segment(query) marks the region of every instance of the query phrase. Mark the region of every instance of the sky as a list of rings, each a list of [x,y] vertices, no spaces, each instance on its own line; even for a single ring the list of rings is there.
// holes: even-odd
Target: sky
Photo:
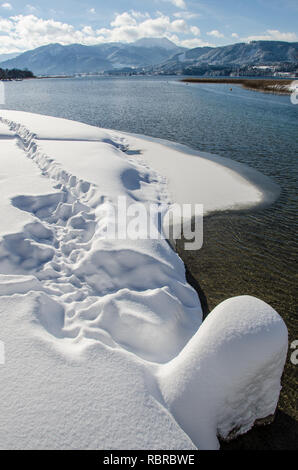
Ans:
[[[165,37],[182,46],[190,48],[207,45],[217,46],[253,40],[273,40],[298,41],[298,0],[292,0],[144,0],[54,0],[48,1],[20,0],[0,1],[0,54],[26,51],[50,43],[70,44],[75,43],[90,45],[108,42],[132,42],[144,37]]]

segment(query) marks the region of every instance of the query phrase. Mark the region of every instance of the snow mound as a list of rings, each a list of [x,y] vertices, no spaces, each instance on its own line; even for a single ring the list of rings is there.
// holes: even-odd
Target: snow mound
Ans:
[[[280,379],[286,358],[288,341],[286,326],[280,316],[265,302],[249,296],[242,296],[225,300],[212,311],[194,336],[178,356],[170,362],[160,368],[159,377],[160,388],[166,403],[180,425],[200,449],[214,449],[219,448],[217,436],[227,439],[244,433],[251,429],[256,421],[274,414],[277,404],[280,391]]]

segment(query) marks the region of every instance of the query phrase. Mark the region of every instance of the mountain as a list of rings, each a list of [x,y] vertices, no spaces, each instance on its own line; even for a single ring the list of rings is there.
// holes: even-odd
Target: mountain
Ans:
[[[0,62],[6,61],[10,59],[12,59],[20,55],[20,53],[11,53],[7,54],[0,54]]]
[[[206,69],[214,67],[261,65],[278,65],[286,63],[298,63],[298,42],[292,43],[277,41],[253,41],[249,43],[241,43],[220,47],[199,47],[192,49],[186,49],[177,46],[166,38],[144,38],[130,44],[116,43],[109,43],[91,46],[76,44],[65,46],[58,44],[50,44],[24,53],[16,57],[0,63],[0,67],[7,68],[29,69],[37,75],[67,75],[77,73],[100,72],[129,68],[144,69],[149,72],[162,73],[181,73],[202,66]]]
[[[176,51],[177,47],[173,42],[166,38],[144,38],[136,41],[133,45],[136,47],[152,48],[157,47],[171,51]]]
[[[0,67],[5,68],[17,68],[22,69],[27,68],[37,75],[51,75],[96,72],[126,67],[140,67],[151,66],[165,61],[175,54],[184,52],[186,49],[177,46],[170,41],[164,38],[157,39],[153,38],[142,39],[130,44],[114,43],[110,43],[91,46],[86,46],[78,44],[74,44],[66,46],[59,44],[50,44],[24,53],[15,58],[0,63]]]
[[[278,65],[284,63],[298,63],[298,42],[292,43],[277,41],[253,41],[249,43],[239,43],[231,45],[219,47],[199,47],[176,54],[159,65],[155,67],[155,71],[170,73],[171,72],[175,73],[184,70],[188,67],[209,66],[227,66],[236,65],[240,66],[257,65]]]
[[[105,54],[97,48],[93,46],[85,46],[77,44],[67,46],[63,46],[59,44],[51,44],[26,52],[16,58],[1,63],[0,67],[5,68],[15,68],[22,69],[27,68],[37,75],[48,74],[54,75],[57,74],[70,74],[75,72],[94,71],[102,70],[110,66],[110,62],[105,59]]]

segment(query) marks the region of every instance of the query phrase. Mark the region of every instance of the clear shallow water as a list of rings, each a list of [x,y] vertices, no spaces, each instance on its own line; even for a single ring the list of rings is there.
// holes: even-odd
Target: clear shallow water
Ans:
[[[232,295],[248,294],[255,295],[272,304],[285,319],[290,331],[290,341],[298,338],[296,313],[297,269],[297,205],[298,105],[292,105],[289,96],[280,96],[250,91],[237,86],[215,84],[198,84],[188,85],[179,82],[177,78],[126,78],[49,79],[6,83],[6,107],[67,118],[98,126],[147,135],[179,142],[200,150],[218,154],[247,164],[270,176],[281,188],[281,195],[277,202],[269,208],[248,213],[236,214],[229,213],[212,216],[205,221],[205,242],[201,252],[182,255],[205,291],[210,308],[222,300]],[[292,416],[297,415],[295,406],[296,369],[288,359],[285,377],[285,385],[280,406]]]

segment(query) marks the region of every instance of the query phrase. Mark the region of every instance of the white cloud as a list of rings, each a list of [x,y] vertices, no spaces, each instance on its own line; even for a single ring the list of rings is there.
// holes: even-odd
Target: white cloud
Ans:
[[[128,13],[129,12],[124,12],[124,13],[116,15],[115,20],[111,22],[111,26],[115,28],[120,28],[128,26],[136,26],[137,24],[137,22],[133,15]]]
[[[86,26],[82,29],[82,33],[85,35],[92,36],[94,35],[94,31],[92,27],[88,26]]]
[[[298,41],[298,37],[296,33],[292,32],[281,32],[278,30],[268,30],[264,33],[259,35],[253,35],[243,39],[246,41],[259,40],[284,41],[293,42]]]
[[[237,33],[233,33],[232,32],[231,37],[235,38],[239,38],[239,35]]]
[[[5,53],[28,50],[51,43],[60,43],[64,45],[76,43],[91,45],[108,42],[131,42],[144,37],[165,37],[180,45],[187,47],[194,47],[207,44],[199,40],[200,31],[198,27],[189,25],[183,18],[177,18],[173,19],[159,12],[153,18],[147,13],[132,12],[125,12],[116,15],[108,28],[102,28],[97,30],[93,29],[90,25],[86,25],[80,29],[76,29],[73,25],[51,19],[47,20],[40,18],[33,14],[12,16],[7,19],[0,19],[0,30],[1,36],[0,49],[0,53]]]
[[[149,12],[148,14],[147,12],[145,13],[140,12],[133,10],[131,10],[131,14],[134,18],[139,19],[141,19],[150,18]]]
[[[201,15],[197,13],[193,13],[188,11],[181,11],[174,13],[174,15],[173,16],[177,18],[182,18],[186,20],[197,18],[201,16]]]
[[[164,0],[162,1],[167,2],[173,4],[175,7],[183,9],[186,9],[186,4],[184,0]]]
[[[213,30],[209,32],[207,32],[207,35],[218,38],[224,38],[224,35],[220,32],[217,30]]]
[[[87,11],[90,13],[93,14],[97,13],[96,12],[95,8],[91,8]]]
[[[200,36],[201,33],[199,28],[196,26],[191,26],[190,29],[191,33],[195,36]]]
[[[0,18],[0,33],[9,33],[11,30],[11,22],[8,20]],[[2,39],[3,35],[2,37],[1,35],[1,41]]]
[[[139,16],[134,12],[126,12],[117,15],[111,24],[111,28],[101,28],[96,32],[100,38],[101,42],[114,42],[121,41],[130,42],[145,37],[165,37],[177,43],[181,43],[179,39],[174,33],[184,34],[193,36],[198,34],[198,27],[195,31],[184,19],[176,19],[172,21],[169,17],[159,12],[157,14],[154,18],[147,14]]]
[[[180,19],[176,19],[178,20],[174,20],[171,24],[170,22],[170,31],[184,33],[188,34],[189,30],[192,32],[190,27],[190,30],[189,27],[185,21],[186,20]]]
[[[1,4],[1,7],[8,10],[12,10],[13,7],[12,6],[10,3],[5,3]]]
[[[63,44],[70,44],[76,42],[81,42],[87,44],[94,44],[94,30],[90,36],[87,31],[81,30],[76,30],[72,25],[52,20],[44,20],[32,14],[24,16],[20,15],[11,17],[7,20],[0,20],[0,30],[7,34],[1,35],[0,49],[0,53],[20,51],[31,49],[47,44],[55,42],[59,42]]]
[[[171,3],[175,6],[179,8],[186,9],[186,4],[184,0],[170,0]]]

